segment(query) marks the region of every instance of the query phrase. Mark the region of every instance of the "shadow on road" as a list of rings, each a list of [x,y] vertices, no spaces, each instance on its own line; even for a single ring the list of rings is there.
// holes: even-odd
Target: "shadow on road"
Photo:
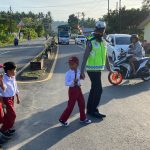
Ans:
[[[64,102],[60,104],[53,107],[48,110],[39,112],[35,114],[24,120],[22,120],[16,123],[16,127],[20,128],[18,129],[19,134],[14,137],[14,144],[13,141],[8,145],[10,146],[11,144],[11,147],[17,144],[24,142],[27,142],[19,149],[24,150],[29,149],[44,150],[49,148],[57,143],[67,136],[78,130],[84,126],[79,123],[79,119],[77,119],[72,122],[71,123],[69,127],[65,128],[58,125],[58,118],[65,108],[68,102]],[[126,98],[140,93],[143,92],[150,90],[150,84],[147,83],[149,82],[140,82],[142,83],[132,84],[133,85],[128,84],[117,86],[108,86],[103,88],[103,93],[101,101],[101,105],[107,104],[110,101],[114,99],[119,100],[124,100],[121,98]],[[77,107],[75,107],[75,109],[72,114],[70,118],[77,114],[79,112]],[[84,96],[87,102],[88,94],[90,93],[85,93]],[[100,121],[91,121],[99,123],[98,122]],[[20,135],[22,134],[23,136]]]
[[[81,128],[85,127],[85,125],[84,125],[79,122],[79,118],[70,122],[70,126],[66,127],[61,127],[58,120],[61,114],[64,110],[67,105],[67,101],[66,101],[49,109],[45,111],[37,112],[39,113],[34,114],[28,118],[20,121],[16,122],[16,129],[18,128],[16,135],[13,137],[12,142],[11,140],[8,146],[7,144],[5,148],[10,148],[14,146],[23,142],[25,142],[22,147],[18,148],[21,150],[33,149],[38,150],[45,150],[49,148],[57,143],[67,136],[75,132]],[[73,111],[71,117],[70,115],[70,119],[75,115],[78,113],[78,117],[79,117],[79,113],[77,105],[76,105],[74,110]],[[92,120],[93,122],[98,123],[102,120]]]
[[[150,90],[150,82],[146,82],[140,81],[142,82],[139,82],[135,84],[131,84],[127,83],[117,86],[107,86],[103,88],[103,93],[102,97],[101,104],[105,104],[112,100],[113,99],[119,100],[123,100],[123,98],[125,98],[136,95],[140,93],[145,92]]]

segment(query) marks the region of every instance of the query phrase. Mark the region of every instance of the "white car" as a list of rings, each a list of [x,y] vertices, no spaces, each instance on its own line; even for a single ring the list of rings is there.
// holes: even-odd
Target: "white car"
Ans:
[[[75,39],[75,44],[84,44],[87,40],[84,35],[78,35]]]
[[[107,42],[108,40],[107,47],[107,52],[109,57],[112,57],[112,61],[113,61],[117,60],[119,55],[121,51],[121,49],[125,50],[127,53],[130,43],[131,45],[130,37],[132,36],[128,34],[111,34],[107,36]]]

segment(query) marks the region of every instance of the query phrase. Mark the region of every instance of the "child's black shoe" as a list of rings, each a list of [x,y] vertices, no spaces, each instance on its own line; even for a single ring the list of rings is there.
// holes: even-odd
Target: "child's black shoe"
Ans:
[[[67,122],[65,122],[61,120],[58,121],[60,122],[62,126],[66,126],[66,127],[70,124]]]
[[[16,131],[15,129],[10,129],[8,130],[9,134],[14,135]]]

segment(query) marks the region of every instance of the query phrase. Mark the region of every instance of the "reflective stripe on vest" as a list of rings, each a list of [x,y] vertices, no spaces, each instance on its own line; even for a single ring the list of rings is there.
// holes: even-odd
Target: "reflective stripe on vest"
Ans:
[[[92,40],[91,41],[92,45],[92,49],[88,58],[86,65],[86,70],[89,71],[99,71],[104,70],[106,62],[106,50],[105,43],[103,42],[98,42],[94,39]]]

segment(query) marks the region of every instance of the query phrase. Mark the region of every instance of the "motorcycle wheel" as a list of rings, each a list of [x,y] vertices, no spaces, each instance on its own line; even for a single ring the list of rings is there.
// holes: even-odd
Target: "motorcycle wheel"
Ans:
[[[122,82],[123,78],[121,73],[117,72],[110,72],[108,76],[108,78],[109,82],[113,85],[118,85]]]
[[[144,81],[149,81],[150,79],[150,75],[148,77],[144,77],[144,76],[140,78]],[[150,73],[150,67],[149,69],[149,75]]]
[[[116,56],[114,51],[112,54],[112,61],[115,62],[116,60]]]

